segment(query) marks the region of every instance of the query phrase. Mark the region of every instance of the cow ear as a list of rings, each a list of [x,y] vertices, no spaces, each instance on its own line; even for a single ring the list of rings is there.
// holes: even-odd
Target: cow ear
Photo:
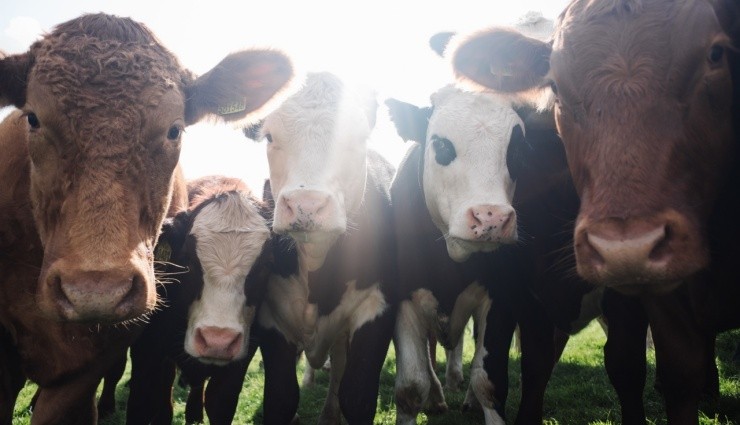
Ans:
[[[536,39],[525,36],[518,32],[508,29],[499,28],[481,31],[457,40],[454,46],[449,47],[449,54],[456,76],[464,81],[471,81],[479,85],[496,91],[508,93],[516,93],[542,86],[545,75],[549,72],[549,60],[552,49],[551,45]]]
[[[185,118],[187,124],[193,124],[209,114],[225,121],[238,121],[246,119],[254,119],[252,115],[256,115],[265,110],[264,106],[279,93],[284,90],[295,74],[290,58],[282,53],[271,50],[249,50],[230,54],[215,67],[197,79],[186,89],[187,99]]]
[[[447,46],[452,38],[455,34],[454,32],[441,32],[432,36],[429,41],[429,44],[432,50],[437,53],[440,57],[444,57],[444,53]]]
[[[174,256],[178,254],[183,247],[187,230],[187,224],[190,212],[184,209],[178,213],[173,217],[169,217],[165,219],[162,225],[160,234],[155,249],[155,261],[166,262],[170,262]]]
[[[33,57],[30,53],[26,53],[17,55],[5,56],[0,51],[0,107],[11,105],[21,108],[26,102],[27,81],[33,62]]]
[[[411,104],[403,102],[393,98],[389,98],[385,102],[389,112],[390,118],[393,122],[396,128],[398,135],[405,141],[411,140],[423,145],[425,143],[429,120],[432,110],[431,108],[420,108]]]

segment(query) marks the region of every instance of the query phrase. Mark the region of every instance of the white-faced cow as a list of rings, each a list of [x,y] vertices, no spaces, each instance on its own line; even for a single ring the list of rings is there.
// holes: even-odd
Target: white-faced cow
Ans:
[[[173,186],[183,128],[209,115],[237,121],[260,107],[287,83],[293,74],[289,59],[274,51],[243,51],[230,55],[209,72],[198,78],[182,67],[145,26],[131,20],[103,14],[85,15],[61,24],[22,54],[0,58],[0,106],[13,105],[20,109],[0,123],[0,173],[3,182],[0,189],[0,324],[4,329],[0,357],[14,360],[0,364],[0,422],[10,424],[15,398],[26,376],[41,386],[33,417],[33,424],[68,423],[96,423],[95,389],[103,373],[121,358],[137,331],[110,324],[136,319],[150,312],[156,303],[153,249],[161,226],[173,198],[184,186]]]
[[[261,341],[265,370],[265,422],[277,424],[292,421],[298,402],[298,388],[295,370],[297,349],[303,349],[311,367],[320,368],[331,354],[331,383],[321,419],[322,423],[340,423],[342,413],[350,424],[370,424],[375,414],[380,373],[392,337],[395,314],[395,253],[389,188],[394,168],[378,154],[366,148],[374,124],[377,104],[374,96],[364,96],[330,73],[310,73],[303,88],[265,118],[262,133],[266,139],[272,194],[275,205],[273,232],[290,235],[292,247],[271,279],[259,317],[259,324],[266,329]]]
[[[162,307],[152,315],[150,323],[131,347],[132,370],[127,415],[127,424],[170,423],[172,419],[172,389],[176,365],[194,382],[210,376],[206,392],[206,408],[210,424],[230,424],[233,418],[246,369],[257,348],[250,331],[266,289],[272,255],[267,217],[272,213],[239,179],[217,176],[207,176],[188,182],[189,207],[165,222],[156,250],[158,260],[163,261],[162,274],[172,281],[161,288]],[[186,417],[187,422],[195,422],[199,417]],[[203,413],[191,407],[188,414]],[[191,398],[196,401],[198,393]]]
[[[702,391],[717,391],[713,354],[714,332],[738,324],[737,245],[740,202],[738,195],[737,130],[740,95],[738,57],[735,47],[740,39],[737,2],[696,0],[612,0],[600,2],[573,0],[560,17],[552,43],[544,43],[512,31],[494,28],[470,35],[456,47],[450,58],[459,76],[500,92],[552,91],[552,106],[576,188],[582,201],[574,232],[574,246],[579,274],[594,283],[637,295],[648,317],[655,342],[658,375],[663,387],[669,423],[697,423],[697,405]],[[629,347],[607,347],[606,358],[640,357],[641,331],[635,330]],[[630,373],[643,377],[629,384],[634,391],[633,403],[640,402],[644,380],[644,357],[635,369],[609,370],[611,377]],[[644,411],[626,415],[623,409],[623,422],[644,423]]]
[[[562,150],[552,124],[530,109],[517,108],[509,97],[471,93],[449,86],[433,94],[431,108],[421,108],[392,99],[386,101],[401,138],[416,141],[399,167],[391,189],[398,245],[400,300],[394,343],[397,353],[396,403],[398,423],[414,423],[419,410],[445,410],[440,384],[430,367],[425,335],[432,329],[448,350],[457,343],[472,312],[479,326],[469,385],[485,411],[486,424],[503,424],[508,387],[508,354],[515,326],[521,326],[523,395],[516,423],[541,423],[545,387],[562,346],[555,345],[555,331],[576,332],[599,313],[599,293],[592,294],[589,285],[572,275],[564,264],[562,247],[570,242],[567,229],[579,208]],[[454,258],[449,248],[448,224],[457,212],[467,219],[467,253]],[[507,220],[491,221],[499,209],[516,215],[516,222],[525,234],[518,239],[513,229],[498,224]],[[505,234],[508,244],[497,247],[485,239],[476,243],[481,227]],[[492,214],[481,218],[474,211],[487,203]],[[438,205],[448,206],[450,212],[439,213]],[[505,194],[496,200],[495,193]],[[437,214],[445,219],[432,219]]]

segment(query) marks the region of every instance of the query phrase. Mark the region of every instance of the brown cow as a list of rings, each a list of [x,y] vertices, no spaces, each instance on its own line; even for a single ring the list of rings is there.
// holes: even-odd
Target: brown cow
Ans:
[[[573,238],[579,274],[595,283],[610,286],[624,293],[637,294],[653,330],[660,379],[663,384],[669,423],[696,423],[697,403],[702,390],[716,391],[716,370],[713,363],[713,343],[715,332],[738,324],[737,248],[739,203],[738,194],[737,134],[740,66],[733,44],[738,42],[738,3],[728,0],[639,1],[633,0],[586,1],[573,0],[560,17],[552,44],[544,43],[505,29],[484,30],[463,40],[454,50],[453,61],[459,75],[495,90],[509,92],[546,91],[550,86],[554,94],[552,104],[575,184],[582,201]],[[607,345],[606,356],[621,362],[627,355]],[[644,416],[622,419],[633,423],[644,423]],[[641,388],[634,388],[633,402],[640,402]],[[614,370],[607,364],[611,378],[629,369]]]
[[[11,114],[0,126],[0,181],[0,324],[3,328],[0,358],[13,360],[0,364],[0,423],[9,424],[18,390],[26,375],[41,387],[32,423],[96,423],[94,391],[101,377],[131,341],[136,331],[109,324],[136,319],[149,311],[156,303],[152,250],[173,193],[173,175],[179,157],[182,129],[208,115],[231,121],[245,118],[277,93],[292,78],[292,65],[283,54],[272,51],[245,51],[232,54],[199,79],[182,67],[145,26],[126,18],[99,14],[83,16],[59,25],[25,53],[0,59],[0,106],[13,105],[22,110]]]

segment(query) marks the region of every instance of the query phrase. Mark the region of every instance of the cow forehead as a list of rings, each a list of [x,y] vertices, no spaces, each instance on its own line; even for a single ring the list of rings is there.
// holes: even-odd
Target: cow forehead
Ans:
[[[362,107],[362,101],[355,92],[351,90],[337,77],[328,73],[311,73],[307,77],[303,88],[285,101],[282,105],[265,119],[264,132],[273,133],[273,137],[277,136],[283,141],[291,141],[300,143],[313,142],[330,142],[338,140],[354,140],[356,136],[365,138],[369,135],[370,129],[365,112]]]
[[[513,108],[511,100],[503,96],[467,92],[455,89],[443,89],[433,95],[434,112],[430,118],[427,136],[427,140],[433,135],[450,139],[455,144],[468,143],[482,141],[500,141],[508,143],[513,127],[518,124],[523,127],[521,119]]]
[[[140,127],[147,108],[153,108],[163,103],[177,103],[176,108],[184,108],[184,98],[182,91],[184,80],[190,77],[179,65],[173,55],[156,43],[140,44],[108,39],[101,40],[81,35],[67,37],[51,36],[37,43],[32,49],[34,64],[29,77],[28,93],[30,99],[38,92],[42,92],[43,96],[54,100],[54,107],[60,109],[77,137],[84,139],[107,122],[130,129]],[[176,93],[176,97],[165,98],[165,93]]]
[[[561,16],[556,26],[551,61],[553,74],[559,86],[566,79],[569,83],[569,90],[588,98],[593,90],[605,90],[614,89],[618,92],[647,92],[664,91],[670,82],[683,83],[684,79],[673,74],[693,70],[691,63],[701,63],[713,38],[721,34],[721,27],[709,2],[690,0],[677,1],[661,0],[646,2],[635,0],[609,0],[601,2],[574,1]]]

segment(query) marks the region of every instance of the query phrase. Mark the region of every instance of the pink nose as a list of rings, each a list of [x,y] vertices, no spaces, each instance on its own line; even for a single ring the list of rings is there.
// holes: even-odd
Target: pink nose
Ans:
[[[147,311],[146,286],[144,275],[134,269],[95,271],[63,270],[52,264],[45,278],[45,285],[40,296],[48,298],[41,302],[51,302],[65,320],[88,322],[119,322],[139,316]]]
[[[334,212],[332,206],[330,194],[326,192],[311,190],[296,190],[285,193],[278,198],[276,218],[287,230],[302,231],[310,231],[321,227],[331,219]]]
[[[202,357],[229,361],[238,356],[242,350],[242,343],[243,337],[242,333],[228,328],[206,326],[197,328],[195,334],[195,349],[197,354]]]
[[[516,214],[512,206],[506,205],[495,205],[486,204],[470,207],[467,212],[467,226],[472,240],[511,243],[515,242],[517,238],[516,225]]]

